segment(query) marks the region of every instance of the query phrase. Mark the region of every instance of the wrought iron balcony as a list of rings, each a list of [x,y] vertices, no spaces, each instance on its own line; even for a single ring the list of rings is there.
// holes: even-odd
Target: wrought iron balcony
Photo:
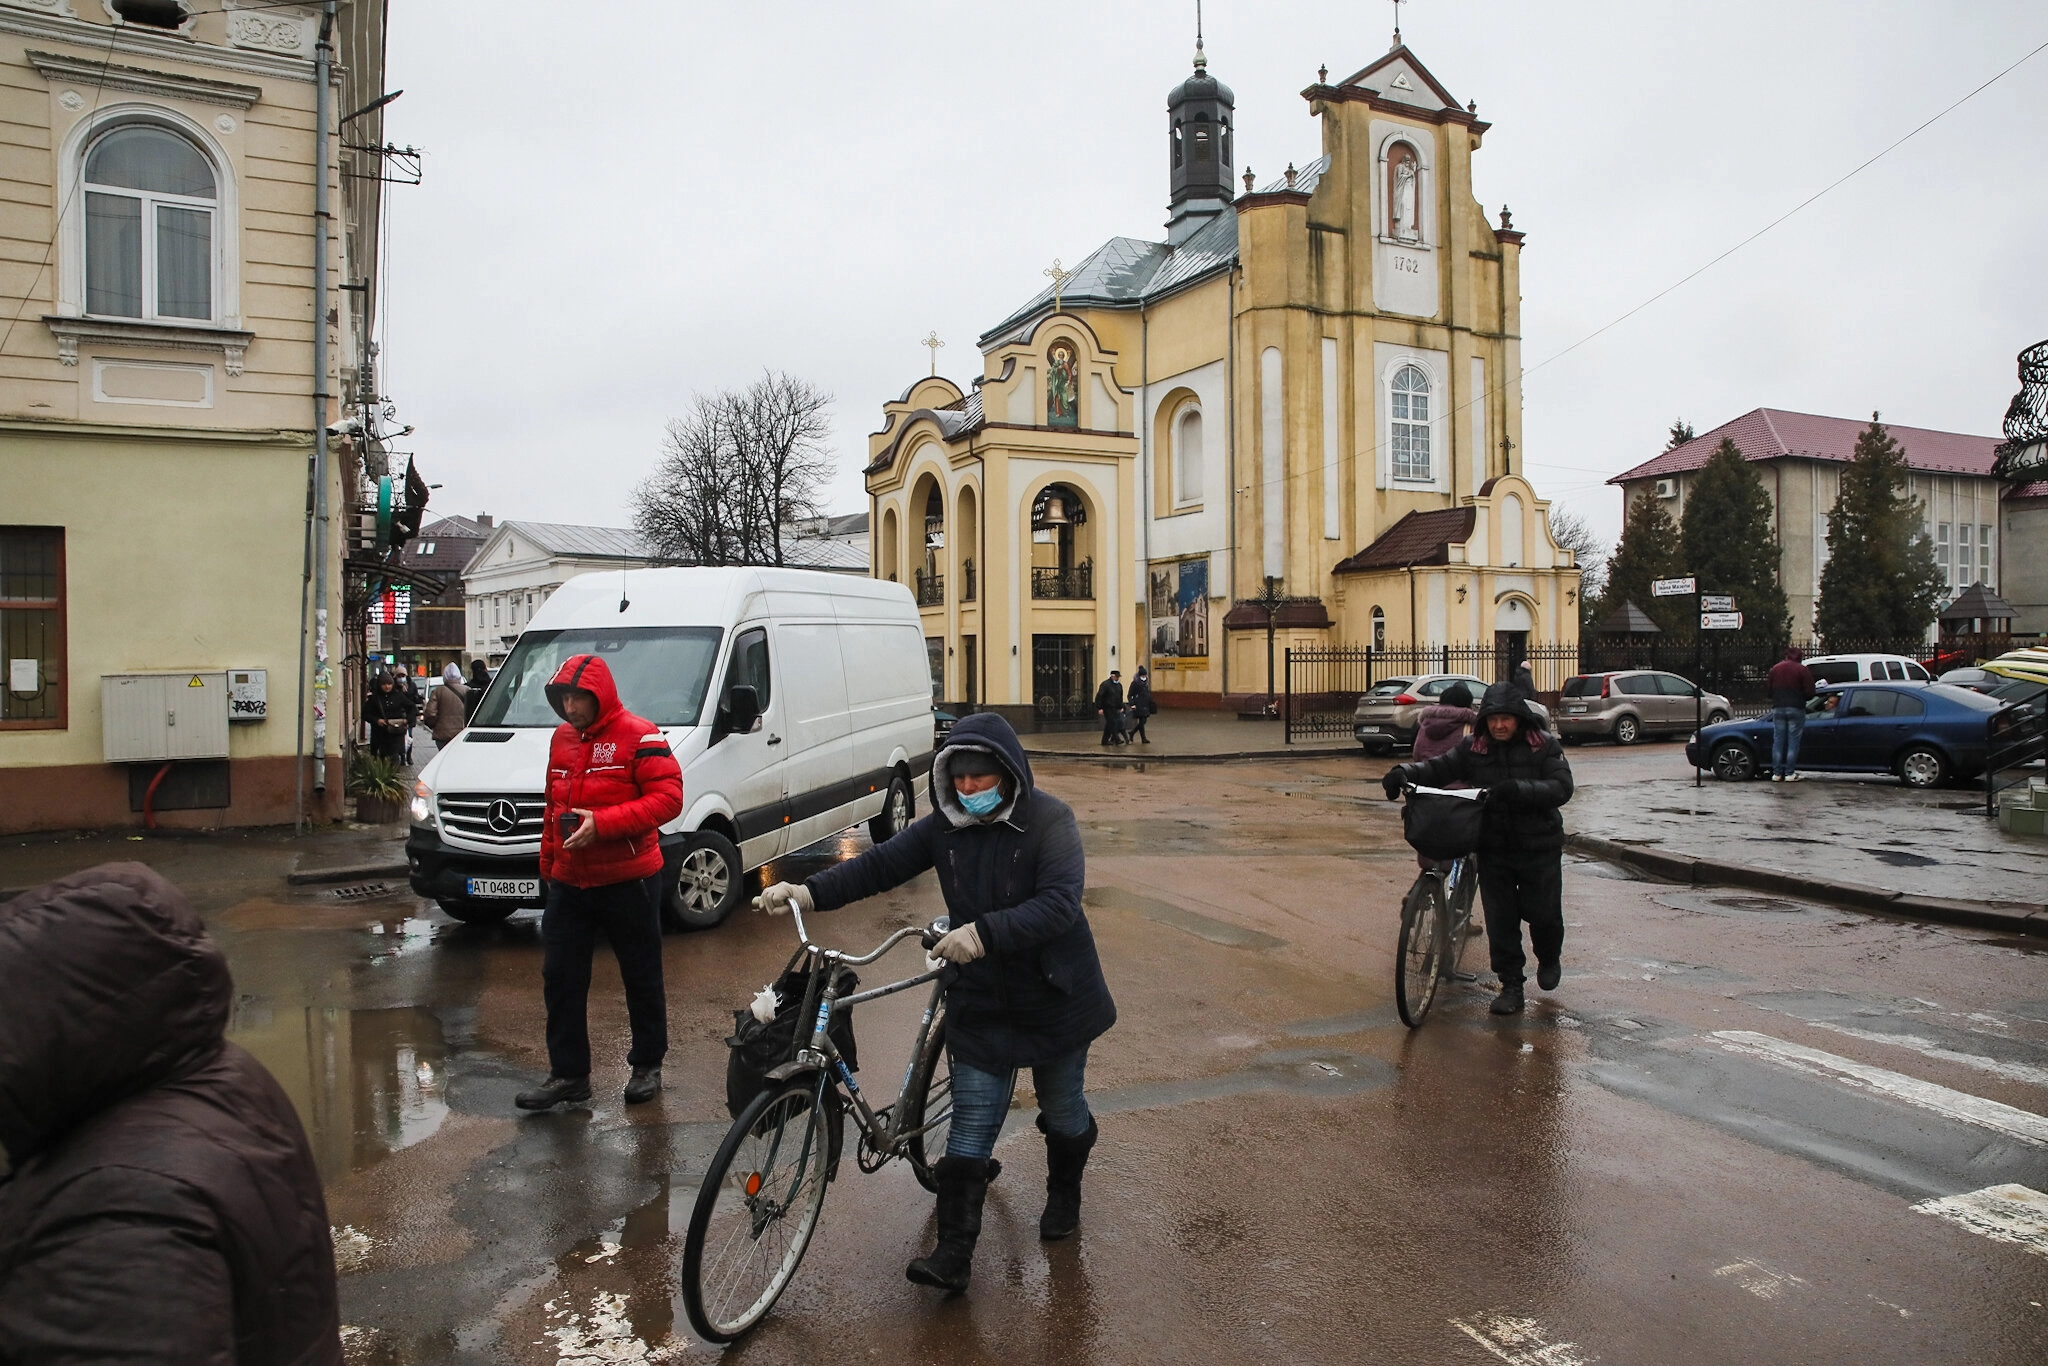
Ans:
[[[944,605],[944,579],[942,575],[918,573],[916,580],[916,592],[917,602],[920,607]]]
[[[1044,600],[1092,600],[1094,596],[1092,581],[1092,560],[1085,560],[1072,568],[1032,567],[1032,598]]]

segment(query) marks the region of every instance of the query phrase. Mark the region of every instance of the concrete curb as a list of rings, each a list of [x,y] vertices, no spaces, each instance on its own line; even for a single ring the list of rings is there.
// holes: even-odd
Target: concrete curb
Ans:
[[[1121,751],[1103,754],[1037,749],[1026,746],[1022,752],[1031,760],[1059,760],[1099,764],[1178,763],[1210,764],[1249,760],[1265,760],[1346,755],[1351,750],[1340,747],[1313,749],[1296,748],[1203,754],[1126,753]]]
[[[1912,919],[1998,930],[2048,938],[2048,906],[2021,903],[1960,900],[1901,893],[1852,883],[1830,882],[1766,868],[1715,861],[1575,833],[1566,835],[1567,848],[1666,880],[1692,885],[1740,886]]]
[[[297,869],[286,875],[287,885],[311,885],[407,875],[410,869],[404,860],[390,862]]]

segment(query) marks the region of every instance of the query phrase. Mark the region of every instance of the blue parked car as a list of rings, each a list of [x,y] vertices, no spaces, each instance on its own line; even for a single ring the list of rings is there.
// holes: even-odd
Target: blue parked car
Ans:
[[[1801,771],[1893,773],[1909,787],[1930,788],[1980,774],[1987,759],[1989,718],[2004,706],[2000,701],[1962,687],[1937,683],[1888,682],[1852,684],[1825,689],[1810,702],[1797,764]],[[1769,776],[1774,727],[1767,716],[1707,726],[1687,743],[1687,760],[1711,769],[1719,780],[1738,781]]]

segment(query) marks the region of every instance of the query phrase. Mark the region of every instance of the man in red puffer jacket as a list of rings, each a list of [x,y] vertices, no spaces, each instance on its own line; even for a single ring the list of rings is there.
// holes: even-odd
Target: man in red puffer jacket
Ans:
[[[626,1104],[651,1099],[661,1088],[660,1066],[667,1048],[660,912],[662,857],[658,829],[683,811],[681,772],[665,737],[653,724],[623,709],[609,668],[600,657],[584,654],[568,658],[545,689],[550,703],[565,721],[552,735],[539,871],[547,886],[543,970],[550,1076],[540,1087],[518,1093],[516,1105],[534,1111],[591,1098],[587,1000],[595,937],[600,928],[611,944],[625,989],[632,1037]]]

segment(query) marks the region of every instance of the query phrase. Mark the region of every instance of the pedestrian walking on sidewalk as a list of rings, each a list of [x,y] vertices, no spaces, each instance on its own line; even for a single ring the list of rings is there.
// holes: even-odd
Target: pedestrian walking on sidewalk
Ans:
[[[680,769],[661,730],[622,707],[609,667],[598,656],[583,654],[566,659],[544,692],[564,723],[554,731],[548,763],[539,870],[548,891],[542,924],[544,992],[550,1075],[541,1086],[517,1094],[518,1108],[535,1111],[591,1098],[587,1002],[595,938],[602,931],[618,961],[631,1027],[630,1078],[623,1095],[629,1105],[651,1099],[661,1088],[661,1066],[667,1047],[660,908],[664,863],[657,830],[683,811],[683,785]]]
[[[405,761],[406,740],[411,727],[412,710],[392,673],[380,672],[366,701],[365,717],[370,727],[370,748],[372,755],[402,766]]]
[[[444,666],[441,684],[433,690],[422,712],[422,719],[428,727],[438,747],[445,747],[466,727],[469,710],[469,689],[464,685],[460,668],[452,663]]]
[[[1089,1046],[1115,1023],[1116,1014],[1082,902],[1086,866],[1077,824],[1069,806],[1037,787],[1016,734],[1000,716],[982,712],[960,720],[933,761],[930,783],[933,810],[884,844],[796,883],[769,887],[756,904],[770,912],[831,910],[903,884],[927,870],[936,870],[952,927],[934,952],[960,969],[946,991],[947,1045],[953,1109],[945,1156],[936,1163],[938,1245],[905,1269],[915,1283],[958,1292],[968,1286],[996,1140],[1008,1113],[1018,1068],[1031,1067],[1047,1157],[1047,1198],[1038,1227],[1043,1240],[1063,1239],[1078,1230],[1082,1174],[1099,1132],[1083,1091]]]
[[[424,706],[424,701],[414,677],[410,671],[401,668],[397,673],[399,692],[407,706],[407,723],[404,735],[404,763],[409,767],[414,763],[413,742],[413,731],[419,725]]]
[[[1554,990],[1561,979],[1561,951],[1564,934],[1561,905],[1562,806],[1573,796],[1573,779],[1558,740],[1544,731],[1513,683],[1490,685],[1477,711],[1478,730],[1435,759],[1397,766],[1382,780],[1388,799],[1397,800],[1405,784],[1441,787],[1463,784],[1487,790],[1476,858],[1492,965],[1502,989],[1490,1007],[1493,1014],[1514,1014],[1524,1009],[1524,955],[1520,925],[1527,921],[1541,990]]]
[[[243,1366],[340,1366],[342,1357],[334,1251],[319,1173],[291,1099],[261,1063],[223,1036],[236,997],[226,960],[185,897],[159,874],[139,863],[110,862],[0,901],[0,1360],[12,1363],[239,1363]]]
[[[1125,704],[1125,696],[1119,670],[1112,669],[1108,677],[1100,686],[1094,700],[1095,707],[1103,717],[1102,745],[1123,743],[1121,712]]]
[[[477,707],[490,683],[491,679],[483,659],[478,658],[472,660],[466,703],[466,711],[468,716],[473,719]]]
[[[1807,714],[1806,705],[1816,692],[1814,676],[1804,664],[1802,651],[1795,647],[1788,647],[1782,660],[1771,668],[1766,679],[1771,695],[1773,730],[1771,781],[1798,781],[1797,760]]]
[[[1128,701],[1136,738],[1143,743],[1150,744],[1145,728],[1148,717],[1157,713],[1158,708],[1152,694],[1148,667],[1140,666],[1136,672],[1128,693]]]

